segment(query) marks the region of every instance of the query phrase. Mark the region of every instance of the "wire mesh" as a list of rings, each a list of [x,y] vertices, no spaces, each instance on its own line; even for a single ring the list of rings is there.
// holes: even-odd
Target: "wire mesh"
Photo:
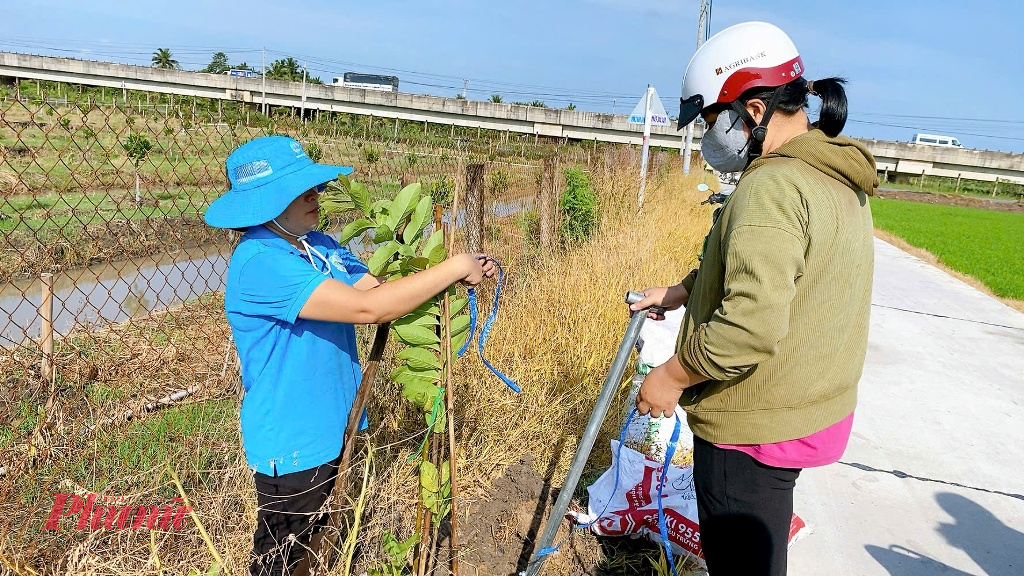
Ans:
[[[240,393],[237,364],[221,302],[228,261],[238,233],[206,227],[201,217],[207,205],[227,188],[223,161],[233,148],[260,135],[285,134],[299,138],[314,161],[355,166],[352,178],[364,182],[377,197],[389,197],[409,182],[421,182],[440,205],[449,207],[456,193],[465,208],[467,194],[480,193],[484,214],[480,235],[484,248],[513,270],[524,259],[536,256],[538,219],[534,206],[544,186],[556,186],[561,179],[543,170],[580,165],[595,178],[608,177],[608,166],[625,157],[638,158],[637,150],[461,127],[313,111],[300,118],[295,109],[279,108],[266,117],[244,103],[44,82],[24,81],[0,85],[0,378],[0,552],[4,558],[31,558],[35,564],[98,572],[142,571],[151,564],[149,536],[128,530],[47,530],[44,525],[53,515],[68,528],[81,516],[56,505],[55,495],[98,496],[95,505],[166,505],[179,495],[165,470],[176,469],[201,520],[208,520],[212,538],[243,539],[249,536],[238,529],[253,512],[249,491],[229,488],[252,481],[242,457],[237,422]],[[84,550],[114,546],[125,553],[107,568]],[[189,528],[161,532],[156,538],[190,538],[194,549],[204,546],[198,532]],[[467,166],[482,165],[482,180],[468,182]],[[326,231],[337,233],[346,222],[344,216],[329,219]],[[355,243],[352,249],[365,255],[373,246]],[[653,155],[652,170],[658,170],[665,158]]]

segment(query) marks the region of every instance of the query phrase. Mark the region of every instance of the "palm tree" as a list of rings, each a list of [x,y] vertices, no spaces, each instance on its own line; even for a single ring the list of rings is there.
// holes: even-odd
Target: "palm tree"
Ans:
[[[167,48],[160,48],[152,55],[152,66],[161,69],[180,69],[180,64],[173,56],[172,52]]]
[[[303,76],[301,64],[292,57],[285,58],[272,62],[268,68],[266,76],[270,79],[290,81],[301,81]]]
[[[490,101],[493,103],[502,103],[503,101],[503,97],[499,94],[492,94],[490,97]]]

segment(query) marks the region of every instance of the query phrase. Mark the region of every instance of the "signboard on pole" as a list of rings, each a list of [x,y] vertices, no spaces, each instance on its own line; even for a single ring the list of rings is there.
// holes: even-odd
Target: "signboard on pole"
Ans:
[[[643,124],[644,128],[643,135],[643,143],[641,156],[640,179],[640,185],[638,193],[638,210],[642,210],[644,195],[649,154],[650,129],[652,125],[667,126],[671,124],[664,107],[653,86],[648,85],[645,95],[640,101],[629,116],[629,124]]]
[[[671,123],[664,107],[657,93],[655,87],[649,87],[650,93],[650,109],[651,125],[658,126],[670,126]],[[640,100],[629,116],[629,123],[634,124],[644,124],[647,117],[647,93]]]

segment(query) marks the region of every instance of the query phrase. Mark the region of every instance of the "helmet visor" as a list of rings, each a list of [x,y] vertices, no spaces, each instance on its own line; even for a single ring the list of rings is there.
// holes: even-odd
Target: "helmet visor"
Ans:
[[[677,130],[681,129],[695,120],[700,113],[704,106],[704,100],[702,94],[697,94],[687,98],[680,98],[680,109],[677,122]]]

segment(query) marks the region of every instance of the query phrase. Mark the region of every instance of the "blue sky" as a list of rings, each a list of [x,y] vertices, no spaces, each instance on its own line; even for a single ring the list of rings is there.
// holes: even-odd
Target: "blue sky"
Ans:
[[[466,77],[470,99],[487,99],[491,93],[501,93],[506,102],[539,99],[559,108],[573,102],[581,109],[628,113],[649,82],[657,88],[670,114],[676,108],[682,74],[695,46],[699,0],[576,0],[487,2],[463,0],[353,2],[317,0],[283,2],[270,0],[32,1],[7,3],[0,11],[0,49],[145,64],[156,47],[169,47],[186,69],[203,68],[214,50],[225,50],[232,61],[260,65],[260,47],[268,48],[268,62],[287,54],[306,61],[311,73],[327,80],[346,71],[390,72],[400,77],[402,91],[451,96],[460,91]],[[713,3],[712,33],[747,19],[772,22],[788,32],[802,54],[810,78],[837,75],[847,76],[852,115],[846,133],[857,136],[907,141],[914,132],[952,133],[968,147],[1024,152],[1024,75],[1020,74],[1024,52],[1024,2],[983,0],[789,1],[718,0]]]

